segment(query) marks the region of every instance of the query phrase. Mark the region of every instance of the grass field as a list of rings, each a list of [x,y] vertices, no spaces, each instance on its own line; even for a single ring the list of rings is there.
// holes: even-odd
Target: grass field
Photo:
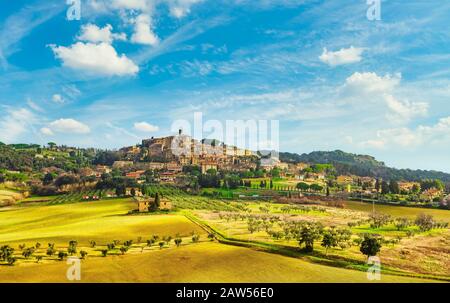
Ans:
[[[91,239],[99,243],[105,243],[114,240],[124,240],[135,239],[140,236],[146,238],[154,234],[161,236],[189,235],[193,231],[201,233],[201,229],[183,216],[175,214],[161,215],[140,215],[132,216],[126,215],[128,211],[136,208],[136,204],[128,199],[116,199],[112,200],[47,206],[40,206],[16,208],[0,211],[0,243],[9,245],[22,244],[33,245],[37,242],[44,244],[51,242],[57,245],[66,245],[71,240],[76,240],[81,245],[87,245]]]
[[[300,253],[289,257],[276,253],[272,254],[249,248],[231,246],[208,241],[205,230],[183,215],[194,214],[213,225],[225,235],[244,240],[260,241],[274,245],[285,245],[298,248],[298,241],[273,240],[262,230],[250,235],[245,220],[228,220],[219,218],[219,213],[240,214],[260,214],[280,216],[292,219],[312,220],[321,222],[325,225],[346,226],[347,222],[362,218],[371,210],[371,205],[350,201],[346,209],[306,206],[307,212],[300,206],[254,201],[226,200],[188,195],[175,192],[169,198],[179,210],[166,214],[150,214],[128,215],[129,211],[138,207],[131,199],[118,199],[49,205],[28,205],[0,208],[0,245],[7,244],[15,248],[18,261],[14,266],[0,265],[0,282],[66,282],[65,273],[68,267],[65,261],[57,261],[57,256],[47,257],[45,253],[47,243],[55,243],[56,249],[65,251],[70,240],[78,240],[78,250],[88,250],[88,258],[82,262],[82,282],[368,282],[365,271],[350,270],[365,262],[365,258],[359,251],[359,247],[351,247],[343,250],[339,248],[330,250],[327,258],[320,243],[316,243],[316,255],[321,261]],[[405,273],[429,275],[434,272],[442,276],[448,276],[449,269],[448,250],[449,233],[441,230],[409,239],[404,239],[401,244],[390,247],[385,246],[380,255],[384,263]],[[380,205],[378,211],[398,216],[415,217],[418,212],[432,213],[438,220],[445,221],[449,212],[432,209],[417,209]],[[146,247],[145,241],[153,235],[163,236],[182,236],[184,241],[178,249],[173,242],[161,250],[156,243],[151,247]],[[114,240],[124,241],[129,240],[135,241],[129,252],[122,256],[117,247],[109,252],[107,257],[101,257],[101,249]],[[18,245],[33,246],[37,241],[43,245],[32,258],[23,259]],[[424,282],[418,278],[384,275],[382,282]],[[191,232],[201,235],[201,243],[193,243]],[[348,263],[358,265],[344,268],[338,264],[341,259]],[[97,241],[98,248],[89,248],[90,240]],[[422,262],[411,263],[412,258],[421,258]],[[38,265],[35,256],[44,256]],[[398,257],[404,253],[409,253],[404,259]],[[355,232],[367,227],[354,227]],[[289,205],[288,212],[282,209]],[[388,235],[394,232],[386,229]]]
[[[384,235],[385,239],[393,240],[402,239],[394,244],[384,244],[379,255],[382,259],[383,264],[391,270],[423,275],[432,275],[436,277],[448,279],[450,271],[450,245],[450,231],[446,229],[434,229],[422,233],[417,226],[412,226],[400,231],[391,223],[379,228],[371,228],[367,222],[351,228],[353,235],[353,239],[357,238],[357,234],[368,233]],[[282,220],[299,220],[320,222],[325,226],[336,226],[347,227],[347,223],[369,218],[368,213],[372,211],[371,205],[361,205],[357,202],[350,202],[351,206],[344,209],[323,206],[324,212],[312,210],[306,212],[298,211],[292,205],[287,213],[281,211],[284,206],[280,204],[265,202],[245,203],[247,209],[251,211],[251,216],[277,216]],[[275,239],[262,228],[251,233],[248,228],[248,220],[232,213],[217,213],[205,211],[196,211],[195,215],[226,237],[233,240],[257,242],[267,244],[275,250],[284,247],[300,248],[298,242],[294,239]],[[332,260],[336,261],[335,266],[341,261],[358,266],[365,263],[366,257],[360,253],[359,245],[347,245],[346,249],[336,248],[332,249],[327,252],[319,240],[315,242],[315,250],[321,259]],[[426,209],[416,209],[385,205],[381,205],[383,209],[378,211],[396,216],[406,216],[414,219],[419,211],[431,214],[439,221],[450,222],[449,212],[444,210]],[[271,231],[282,231],[282,226],[268,223]],[[413,232],[415,236],[409,237],[406,230]],[[413,262],[419,258],[422,262]],[[278,222],[279,218],[273,221]]]
[[[256,251],[250,249],[209,242],[140,254],[130,254],[123,256],[114,256],[103,258],[87,258],[81,265],[81,282],[228,282],[370,282],[365,272],[349,270],[314,264],[297,259]],[[3,266],[0,270],[0,282],[69,282],[66,278],[66,272],[69,266],[64,262],[56,262],[51,264],[36,264],[18,267],[11,267]],[[396,276],[382,275],[381,282],[427,282],[427,280]]]
[[[433,216],[437,220],[446,222],[450,222],[450,211],[448,210],[437,209],[421,208],[411,207],[395,206],[379,204],[375,204],[375,211],[391,215],[395,217],[407,217],[411,219],[416,218],[419,213],[425,213]],[[345,201],[346,208],[354,210],[368,212],[372,212],[372,204],[363,202],[351,201]]]

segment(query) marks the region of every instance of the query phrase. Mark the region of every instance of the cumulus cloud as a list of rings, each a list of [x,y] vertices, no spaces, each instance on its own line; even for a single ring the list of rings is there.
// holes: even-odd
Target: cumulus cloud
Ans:
[[[96,43],[104,42],[110,44],[115,40],[122,40],[122,41],[126,40],[126,34],[124,33],[116,34],[118,33],[112,33],[112,27],[109,23],[105,27],[101,28],[94,24],[87,24],[82,26],[80,35],[77,38],[78,40]]]
[[[6,114],[2,115],[2,119],[0,119],[0,140],[8,143],[13,141],[28,130],[32,124],[36,122],[36,118],[32,111],[25,108],[21,108],[19,109],[8,109]]]
[[[388,93],[392,91],[395,87],[399,85],[401,78],[401,74],[396,74],[392,76],[388,74],[384,76],[380,76],[373,72],[356,72],[347,78],[343,87],[343,91],[348,94],[359,94],[357,95],[365,94],[384,93]]]
[[[54,135],[53,131],[51,129],[47,127],[44,127],[40,129],[40,131],[43,135],[50,136]]]
[[[381,105],[383,102],[386,106],[387,110],[386,117],[392,122],[401,123],[409,122],[412,118],[426,115],[428,111],[428,103],[424,102],[413,102],[403,98],[394,97],[396,89],[400,84],[401,78],[401,74],[380,76],[372,72],[366,72],[362,73],[356,72],[346,79],[345,83],[341,88],[340,92],[342,96],[359,103],[362,99],[366,103],[370,102]]]
[[[428,103],[422,102],[411,102],[407,100],[401,101],[397,99],[391,95],[385,95],[385,101],[391,111],[392,112],[387,114],[388,118],[392,121],[406,122],[413,118],[417,116],[426,116],[428,109]]]
[[[146,122],[137,122],[135,123],[134,124],[134,128],[139,131],[144,132],[156,132],[160,129],[159,128],[158,126],[155,126]]]
[[[68,133],[75,134],[85,134],[90,132],[90,128],[86,125],[76,120],[70,118],[68,119],[59,119],[52,122],[46,128],[49,130],[44,130],[44,132],[50,133],[56,132],[70,134]],[[42,130],[41,128],[41,132],[43,132]],[[50,132],[47,131],[50,130]]]
[[[68,47],[51,45],[51,47],[56,57],[62,60],[64,66],[94,74],[110,76],[116,75],[117,76],[134,75],[139,71],[139,67],[124,54],[118,55],[115,49],[107,43],[103,42],[98,44],[78,42]]]
[[[145,14],[140,14],[134,21],[135,27],[134,32],[131,38],[132,42],[141,44],[150,45],[155,45],[159,43],[159,39],[152,29],[152,24],[150,15]]]
[[[446,117],[441,119],[434,125],[429,126],[420,125],[414,129],[403,127],[379,130],[376,134],[376,138],[361,142],[360,145],[364,147],[369,147],[379,149],[391,148],[396,146],[407,148],[424,145],[425,144],[441,144],[444,142],[450,142],[450,117]]]
[[[318,57],[321,61],[333,67],[335,66],[354,63],[359,62],[363,59],[361,56],[364,50],[363,48],[356,48],[352,46],[348,49],[343,48],[338,51],[333,52],[328,50],[324,47],[322,55]]]
[[[192,5],[202,2],[204,0],[168,0],[167,2],[169,6],[169,10],[171,15],[177,18],[181,18],[185,16],[190,13],[190,9]]]

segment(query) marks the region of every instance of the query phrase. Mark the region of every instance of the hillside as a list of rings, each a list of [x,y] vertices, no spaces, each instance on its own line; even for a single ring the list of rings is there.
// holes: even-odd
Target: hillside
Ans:
[[[424,179],[439,179],[445,182],[450,182],[450,174],[444,173],[445,172],[422,170],[398,169],[389,167],[385,165],[385,163],[377,160],[373,157],[368,155],[358,155],[337,150],[335,151],[315,151],[308,154],[305,153],[300,155],[295,153],[280,152],[280,160],[284,162],[297,163],[297,162],[314,163],[329,163],[334,165],[339,175],[340,174],[351,174],[361,176],[369,176],[387,179],[392,179],[412,181],[418,181]]]

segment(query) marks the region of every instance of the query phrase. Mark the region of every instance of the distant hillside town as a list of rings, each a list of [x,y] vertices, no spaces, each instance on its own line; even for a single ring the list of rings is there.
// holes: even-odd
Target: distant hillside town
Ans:
[[[76,192],[85,200],[96,200],[109,197],[126,196],[140,197],[149,195],[146,189],[149,184],[161,184],[173,186],[191,193],[202,194],[202,190],[210,188],[232,190],[225,195],[246,195],[235,191],[248,189],[269,190],[263,194],[270,196],[289,195],[294,192],[300,195],[318,195],[382,201],[406,205],[414,205],[447,208],[449,199],[450,175],[441,172],[429,171],[397,170],[389,167],[369,156],[349,154],[341,151],[327,152],[316,152],[301,155],[289,153],[280,153],[280,158],[225,144],[216,140],[197,140],[189,136],[183,135],[180,131],[177,135],[157,138],[144,139],[140,144],[115,150],[105,150],[70,147],[50,142],[44,146],[33,144],[0,144],[0,185],[4,187],[15,188],[25,195],[44,196],[60,195]],[[0,196],[3,203],[12,203],[23,196]],[[224,196],[224,191],[214,193]]]

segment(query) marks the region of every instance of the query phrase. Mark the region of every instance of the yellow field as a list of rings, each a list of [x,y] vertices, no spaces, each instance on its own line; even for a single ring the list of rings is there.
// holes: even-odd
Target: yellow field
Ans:
[[[438,221],[450,222],[450,211],[448,210],[437,209],[419,208],[411,207],[393,206],[389,205],[375,204],[375,211],[382,213],[389,214],[395,217],[407,217],[411,219],[416,218],[419,213],[425,213],[433,216]],[[345,201],[346,208],[354,210],[368,212],[372,212],[372,204],[363,202],[353,201]]]
[[[81,282],[370,282],[365,272],[337,268],[314,264],[297,259],[256,251],[246,248],[224,245],[211,242],[207,242],[140,254],[130,254],[123,256],[97,257],[89,258],[81,263]],[[49,264],[37,264],[9,267],[4,265],[0,270],[0,282],[68,282],[66,278],[66,272],[69,266],[65,261]],[[383,275],[380,282],[429,282],[426,280],[395,276]]]
[[[126,215],[128,211],[137,207],[134,203],[126,199],[113,200],[37,207],[18,207],[0,211],[0,243],[12,245],[21,244],[34,245],[37,241],[44,245],[48,242],[56,243],[56,246],[65,245],[71,240],[77,240],[80,246],[87,246],[92,239],[101,245],[115,240],[134,240],[138,237],[148,238],[152,235],[169,236],[173,237],[177,234],[183,236],[188,235],[192,232],[200,233],[204,231],[183,216],[175,214],[161,215]]]

